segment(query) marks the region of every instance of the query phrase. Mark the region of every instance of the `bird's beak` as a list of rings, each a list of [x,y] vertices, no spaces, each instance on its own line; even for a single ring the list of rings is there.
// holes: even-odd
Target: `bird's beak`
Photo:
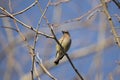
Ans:
[[[63,35],[65,31],[62,31]]]

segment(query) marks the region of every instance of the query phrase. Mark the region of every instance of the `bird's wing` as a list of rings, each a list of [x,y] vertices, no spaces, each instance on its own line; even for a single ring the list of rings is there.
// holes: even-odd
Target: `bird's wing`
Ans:
[[[56,51],[57,49],[56,53],[56,57],[58,53],[61,53],[61,50],[59,49],[61,49],[58,43],[56,46]],[[59,39],[59,44],[60,42],[61,46],[64,40],[64,36],[61,36],[63,37]]]
[[[58,45],[57,43],[56,48],[57,52],[61,51],[59,50],[61,49],[59,43]],[[62,44],[64,40],[64,35],[63,37],[59,39],[59,42],[62,46]]]
[[[68,41],[67,49],[65,49],[66,53],[68,51],[71,45],[71,41],[72,43],[71,38],[69,42]]]

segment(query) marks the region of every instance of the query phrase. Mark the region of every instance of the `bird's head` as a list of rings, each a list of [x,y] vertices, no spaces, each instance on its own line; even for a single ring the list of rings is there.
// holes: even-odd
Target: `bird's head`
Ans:
[[[67,31],[62,31],[63,35],[65,33],[69,34],[70,33],[66,30]]]

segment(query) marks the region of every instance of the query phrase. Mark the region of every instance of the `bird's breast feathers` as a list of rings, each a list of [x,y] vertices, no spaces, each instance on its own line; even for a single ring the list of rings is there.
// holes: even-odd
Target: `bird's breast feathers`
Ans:
[[[63,36],[59,41],[63,48],[64,48],[65,52],[67,52],[70,47],[71,43],[71,40],[69,36]],[[60,51],[61,49],[59,45],[57,43],[56,47],[57,51]],[[66,37],[67,37],[67,38],[66,39]]]

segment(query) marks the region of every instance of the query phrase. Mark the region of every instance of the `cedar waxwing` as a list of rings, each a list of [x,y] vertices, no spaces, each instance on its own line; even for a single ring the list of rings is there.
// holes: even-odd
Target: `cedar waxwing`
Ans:
[[[71,44],[71,40],[70,35],[68,31],[62,31],[63,35],[59,40],[59,42],[64,49],[64,50],[66,53],[69,49]],[[59,63],[59,59],[60,60],[64,57],[64,53],[62,53],[62,49],[61,48],[57,43],[56,48],[56,52],[57,50],[56,55],[56,60],[53,62],[57,65]]]

